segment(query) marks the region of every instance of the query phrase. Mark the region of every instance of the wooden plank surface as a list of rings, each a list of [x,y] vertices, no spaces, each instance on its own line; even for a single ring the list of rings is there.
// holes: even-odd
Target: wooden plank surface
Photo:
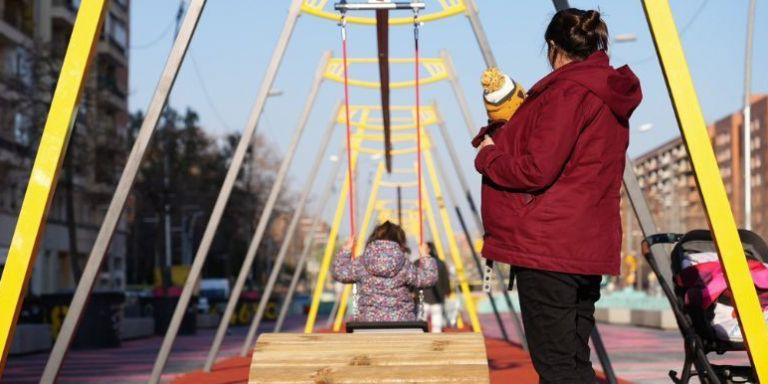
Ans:
[[[264,334],[259,337],[252,357],[249,382],[270,384],[285,383],[449,383],[489,383],[489,378],[484,340],[482,334],[468,333],[436,334]]]

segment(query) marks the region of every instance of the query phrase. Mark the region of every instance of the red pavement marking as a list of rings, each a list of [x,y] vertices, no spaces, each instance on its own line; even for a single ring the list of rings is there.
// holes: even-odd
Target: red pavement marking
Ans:
[[[528,354],[518,346],[499,339],[486,338],[486,346],[489,363],[491,384],[514,383],[538,383],[538,377],[533,367]],[[196,371],[177,378],[172,382],[176,384],[224,384],[247,383],[251,358],[250,357],[238,357],[226,359],[215,365],[211,373],[207,374],[201,371]],[[605,382],[604,377],[601,372],[597,372],[601,383]],[[628,384],[627,381],[619,380],[619,384]]]

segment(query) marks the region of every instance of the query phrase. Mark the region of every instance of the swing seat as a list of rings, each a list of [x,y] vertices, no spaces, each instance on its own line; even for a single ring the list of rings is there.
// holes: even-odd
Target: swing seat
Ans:
[[[248,383],[284,384],[305,383],[363,384],[370,383],[490,383],[484,336],[478,333],[433,334],[429,333],[412,334],[346,333],[318,334],[293,334],[265,333],[260,336],[253,351]]]
[[[351,321],[346,323],[346,332],[349,333],[425,333],[429,331],[427,321],[414,321],[380,322],[363,322]]]

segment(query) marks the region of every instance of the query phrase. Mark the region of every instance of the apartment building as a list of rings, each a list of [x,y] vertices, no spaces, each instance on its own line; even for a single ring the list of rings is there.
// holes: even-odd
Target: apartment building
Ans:
[[[678,137],[647,152],[634,160],[634,170],[649,207],[660,231],[681,232],[708,226],[692,167],[682,138]],[[708,130],[725,188],[738,226],[744,228],[743,198],[743,111],[737,111],[718,120],[709,126]],[[755,95],[752,100],[752,112],[751,133],[752,229],[764,238],[768,237],[768,191],[765,187],[768,157],[766,124],[768,119],[768,95]],[[624,217],[625,237],[624,248],[625,254],[636,254],[642,237],[628,202],[625,198],[622,202],[622,213]]]
[[[104,25],[83,94],[67,157],[49,213],[45,235],[42,241],[30,285],[31,293],[37,294],[68,290],[74,287],[73,269],[81,269],[92,246],[123,165],[127,146],[127,132],[129,117],[127,110],[130,0],[112,0],[105,18]],[[0,270],[4,263],[24,194],[61,62],[64,56],[79,6],[80,0],[0,0]],[[124,222],[119,226],[97,284],[101,287],[122,289],[125,285],[126,226]],[[72,249],[77,249],[77,255],[70,254]]]

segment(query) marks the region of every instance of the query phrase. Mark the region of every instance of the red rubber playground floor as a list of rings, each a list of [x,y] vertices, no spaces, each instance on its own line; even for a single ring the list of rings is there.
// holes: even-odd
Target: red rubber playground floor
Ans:
[[[640,383],[644,384],[669,383],[668,370],[680,370],[684,358],[681,338],[677,330],[666,331],[644,328],[599,324],[599,328],[616,374],[625,383]],[[74,350],[69,353],[62,368],[58,383],[92,383],[131,384],[146,383],[162,339],[158,337],[125,341],[121,348],[94,350]],[[203,376],[195,370],[201,369],[215,330],[199,330],[196,335],[179,336],[163,376],[163,382],[190,383],[215,383],[226,384],[243,383],[247,381],[249,358],[233,358],[238,352],[247,330],[243,327],[235,327],[225,339],[213,374]],[[492,315],[481,315],[489,358],[492,383],[535,383],[536,379],[527,354],[515,345],[501,340],[500,333]],[[0,383],[38,383],[48,356],[47,352],[23,356],[11,356]],[[745,354],[737,355],[725,359],[715,358],[719,363],[742,364],[748,362]],[[286,325],[286,330],[298,332],[303,328],[303,318],[291,318]],[[260,331],[271,332],[273,323],[265,322]],[[601,369],[594,353],[592,358],[596,371]],[[511,319],[506,318],[507,329],[512,332]],[[516,338],[511,334],[514,343]]]

